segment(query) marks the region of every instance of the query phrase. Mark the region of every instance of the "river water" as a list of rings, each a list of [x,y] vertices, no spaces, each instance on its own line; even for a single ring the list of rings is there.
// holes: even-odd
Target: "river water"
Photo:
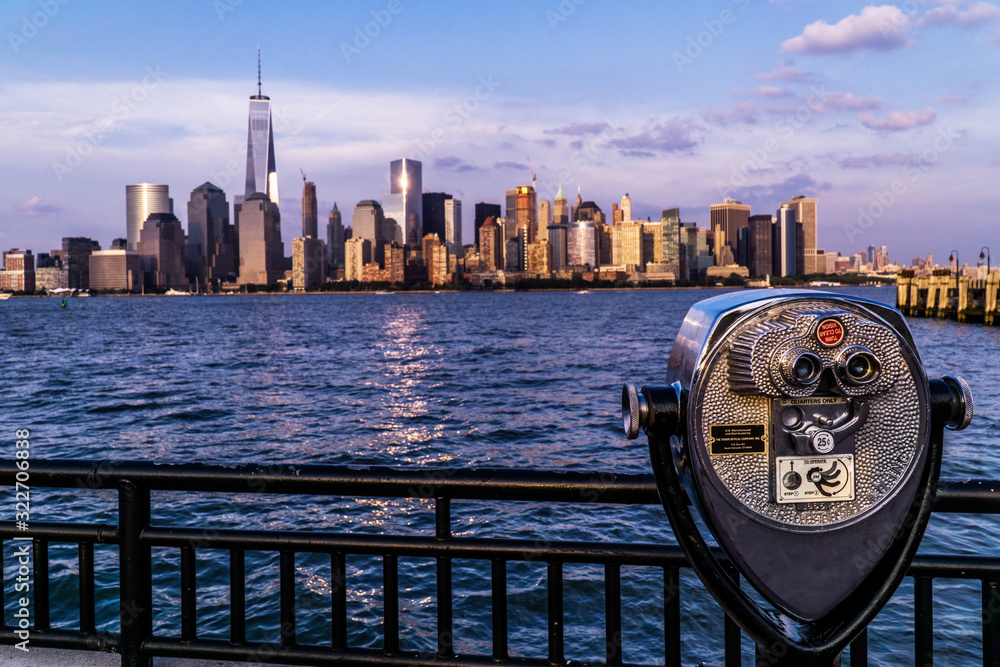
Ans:
[[[648,473],[645,437],[629,442],[621,434],[619,407],[621,382],[661,383],[674,336],[688,307],[718,290],[572,292],[271,295],[200,298],[72,298],[64,310],[56,299],[12,299],[0,304],[0,357],[6,380],[0,387],[3,410],[0,456],[14,456],[14,429],[30,429],[33,459],[118,459],[455,467],[495,467]],[[425,500],[323,500],[254,496],[225,497],[156,493],[153,522],[219,529],[230,527],[415,534],[432,532],[433,507]],[[977,416],[968,431],[946,434],[944,478],[1000,478],[1000,468],[992,448],[997,426],[1000,329],[915,318],[909,322],[929,375],[961,374],[975,392]],[[669,528],[658,507],[547,506],[454,503],[455,535],[673,543]],[[981,657],[979,582],[935,582],[935,648],[942,665],[975,664]],[[662,662],[662,581],[653,569],[627,567],[623,573],[625,662]],[[604,658],[603,571],[589,566],[566,566],[566,656],[578,660]],[[544,564],[510,563],[511,654],[545,657]],[[489,562],[455,561],[456,651],[489,654]],[[435,645],[433,560],[400,561],[402,649],[431,650]],[[378,558],[348,557],[349,644],[374,648],[381,644],[381,566]],[[682,579],[684,664],[721,665],[721,612],[688,572]],[[998,521],[979,516],[933,516],[921,553],[998,554]],[[299,641],[323,642],[329,635],[329,559],[300,555],[297,560]],[[912,665],[912,588],[907,582],[869,630],[873,665]],[[117,520],[114,493],[32,489],[31,521]],[[228,573],[224,552],[199,551],[199,636],[228,638]],[[277,559],[250,552],[247,563],[250,640],[275,641],[277,624]],[[156,632],[179,635],[178,555],[156,549]],[[53,619],[58,626],[77,624],[75,547],[52,547]],[[116,549],[97,547],[99,626],[117,629]],[[843,290],[892,303],[894,288],[857,288]],[[5,593],[8,623],[14,610],[13,592]],[[7,583],[13,571],[7,544]]]

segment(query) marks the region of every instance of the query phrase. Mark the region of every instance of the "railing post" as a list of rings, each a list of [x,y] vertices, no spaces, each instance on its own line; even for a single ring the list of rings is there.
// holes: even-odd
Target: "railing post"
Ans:
[[[152,667],[152,659],[143,653],[143,644],[152,633],[152,592],[150,559],[152,550],[140,543],[142,532],[150,524],[150,491],[139,487],[129,481],[122,481],[119,487],[119,532],[121,636],[121,663],[123,667]]]
[[[933,580],[930,576],[914,576],[915,650],[915,660],[914,664],[918,667],[932,667],[933,663]]]
[[[994,580],[982,580],[982,608],[983,626],[982,630],[983,658],[983,667],[1000,667],[1000,581]]]

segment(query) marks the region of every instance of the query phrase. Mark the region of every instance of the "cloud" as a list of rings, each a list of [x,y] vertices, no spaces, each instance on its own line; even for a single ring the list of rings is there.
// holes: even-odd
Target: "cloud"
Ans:
[[[787,51],[803,54],[823,54],[842,53],[865,49],[890,50],[901,48],[910,43],[905,30],[910,24],[910,19],[897,7],[889,5],[864,7],[859,15],[850,15],[833,25],[820,20],[806,26],[801,35],[782,42],[782,48]]]
[[[781,201],[786,201],[799,194],[812,195],[821,190],[829,190],[832,186],[827,182],[818,182],[808,174],[799,173],[789,177],[781,182],[736,188],[730,194],[726,195],[750,205],[753,210],[774,210]]]
[[[703,115],[706,121],[724,126],[734,123],[753,124],[757,123],[756,106],[754,100],[743,100],[738,102],[732,108],[726,109],[711,108],[705,111]]]
[[[17,210],[21,215],[28,217],[37,217],[57,213],[64,210],[60,207],[43,202],[38,196],[34,196],[22,204],[18,205]]]
[[[526,168],[526,164],[523,164],[511,161],[503,161],[501,162],[496,162],[493,167],[494,170],[522,170]]]
[[[793,67],[793,61],[786,61],[779,64],[777,69],[768,73],[759,73],[755,75],[755,78],[767,81],[794,83],[808,83],[814,80],[812,75],[807,72]]]
[[[847,169],[858,169],[872,167],[896,166],[916,163],[921,161],[920,157],[916,155],[898,154],[875,154],[877,155],[853,157],[842,159],[838,163],[841,167]]]
[[[964,28],[973,28],[996,20],[1000,13],[1000,7],[989,2],[977,2],[964,11],[952,4],[937,7],[926,12],[917,24],[921,28],[954,26]]]
[[[483,170],[479,167],[469,164],[460,158],[453,156],[448,156],[434,159],[434,167],[437,169],[458,173],[477,172]]]
[[[597,134],[610,127],[605,121],[600,123],[577,123],[564,127],[544,130],[544,134],[559,134],[571,136],[585,136]]]
[[[611,141],[611,145],[620,149],[623,155],[643,157],[648,157],[655,152],[671,153],[686,152],[698,145],[701,141],[692,135],[700,128],[692,121],[679,118],[675,118],[654,126],[640,134]]]
[[[856,115],[857,120],[869,129],[881,131],[899,131],[927,125],[934,121],[936,117],[936,111],[930,107],[926,107],[921,111],[890,111],[884,119],[876,119],[871,112],[863,112]]]
[[[937,97],[936,100],[940,103],[954,105],[964,105],[968,103],[968,99],[964,96],[957,94],[946,95]]]
[[[751,93],[756,96],[770,98],[774,99],[775,98],[789,97],[792,93],[784,89],[774,86],[759,86]]]
[[[870,111],[882,108],[885,105],[882,99],[874,95],[870,95],[866,97],[857,97],[853,93],[838,91],[832,91],[825,94],[825,98],[821,103],[824,109],[829,112],[850,111]]]

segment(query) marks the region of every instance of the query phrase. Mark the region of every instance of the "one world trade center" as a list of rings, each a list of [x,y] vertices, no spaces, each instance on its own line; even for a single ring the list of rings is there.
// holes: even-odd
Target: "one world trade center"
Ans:
[[[246,179],[246,189],[245,194],[247,198],[256,193],[266,194],[272,203],[277,205],[279,201],[274,151],[270,98],[261,94],[260,57],[258,48],[258,93],[250,98],[249,111]]]

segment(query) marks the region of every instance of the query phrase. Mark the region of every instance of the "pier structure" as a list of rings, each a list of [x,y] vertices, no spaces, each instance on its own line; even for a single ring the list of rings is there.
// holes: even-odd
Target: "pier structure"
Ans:
[[[896,306],[905,315],[913,317],[944,318],[955,319],[961,322],[992,324],[1000,324],[997,300],[1000,283],[1000,272],[988,273],[986,280],[974,280],[969,276],[956,275],[947,269],[934,270],[931,276],[915,277],[913,270],[901,270],[897,276],[897,289]]]

